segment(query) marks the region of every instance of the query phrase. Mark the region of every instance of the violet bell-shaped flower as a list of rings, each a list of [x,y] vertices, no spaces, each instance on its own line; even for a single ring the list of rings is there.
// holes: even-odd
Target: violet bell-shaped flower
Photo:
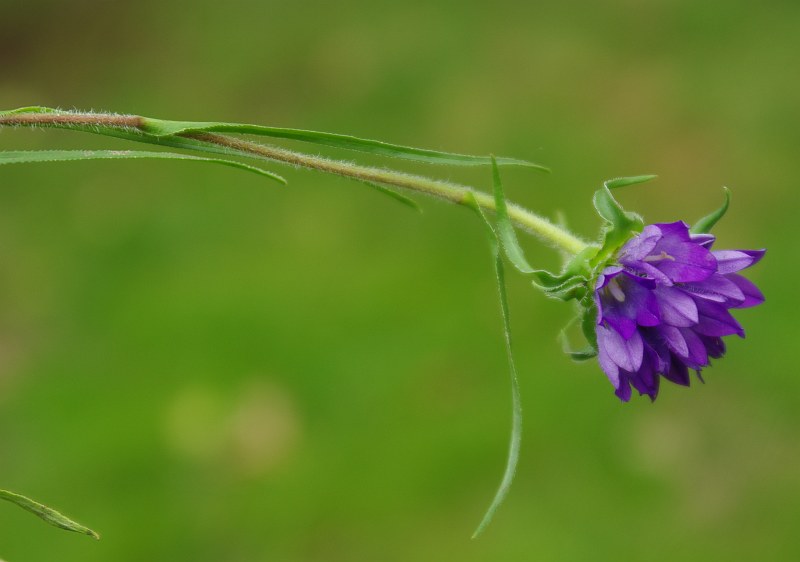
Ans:
[[[603,269],[596,282],[594,298],[598,313],[596,328],[599,364],[613,385],[617,396],[624,402],[630,399],[632,387],[654,400],[658,394],[660,377],[684,386],[690,385],[689,369],[695,370],[699,377],[702,369],[710,364],[710,359],[722,357],[726,349],[722,337],[732,335],[744,336],[744,331],[728,309],[752,307],[763,302],[765,298],[755,285],[737,272],[759,262],[766,250],[710,250],[716,238],[709,234],[690,234],[688,225],[680,222],[649,225],[621,247],[614,264]]]

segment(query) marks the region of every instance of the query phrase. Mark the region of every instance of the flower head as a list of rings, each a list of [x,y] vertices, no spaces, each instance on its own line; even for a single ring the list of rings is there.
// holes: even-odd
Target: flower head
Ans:
[[[656,398],[661,376],[679,385],[689,385],[689,369],[699,372],[726,351],[723,336],[734,335],[744,337],[744,331],[728,309],[756,306],[765,300],[755,285],[737,272],[759,262],[765,250],[710,250],[716,238],[709,234],[691,234],[685,222],[649,225],[622,246],[614,264],[603,269],[595,284],[594,299],[597,310],[596,328],[598,359],[603,370],[616,389],[615,393],[623,402],[630,399],[632,386],[641,394]]]

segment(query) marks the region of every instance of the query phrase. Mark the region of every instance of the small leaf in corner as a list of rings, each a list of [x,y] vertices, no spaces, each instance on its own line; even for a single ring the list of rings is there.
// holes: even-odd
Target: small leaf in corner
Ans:
[[[96,532],[70,519],[59,512],[38,502],[24,496],[4,490],[0,490],[0,499],[8,501],[32,513],[51,525],[65,530],[82,534],[89,536],[97,540],[101,537]]]

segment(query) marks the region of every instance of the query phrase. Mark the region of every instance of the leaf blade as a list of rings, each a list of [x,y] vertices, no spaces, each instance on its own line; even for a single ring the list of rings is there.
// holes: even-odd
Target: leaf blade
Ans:
[[[167,136],[177,136],[193,133],[209,132],[256,135],[291,140],[342,149],[411,160],[433,164],[442,164],[470,166],[491,164],[491,158],[486,156],[478,156],[411,147],[348,135],[308,130],[247,124],[216,122],[173,121],[148,118],[143,118],[143,130],[149,134],[160,137]],[[549,168],[533,162],[512,158],[499,158],[498,163],[505,165],[513,165],[527,167],[549,172]]]
[[[263,169],[236,161],[216,158],[209,158],[191,155],[166,152],[117,150],[43,150],[41,151],[0,151],[0,165],[9,164],[78,161],[84,160],[123,159],[169,159],[211,163],[232,167],[255,173],[285,184],[286,180],[278,175]]]
[[[731,199],[731,192],[727,187],[723,187],[725,198],[722,205],[719,208],[698,220],[690,229],[690,232],[694,234],[705,234],[709,233],[719,220],[723,218],[729,208]]]
[[[480,208],[472,193],[467,193],[466,203],[482,218],[487,230],[490,246],[494,260],[498,292],[504,328],[506,353],[508,360],[512,400],[512,421],[508,452],[506,464],[500,484],[487,511],[473,534],[472,539],[476,538],[482,534],[493,518],[497,510],[504,500],[512,484],[519,458],[522,428],[522,409],[519,383],[513,353],[508,302],[505,284],[505,274],[499,239],[490,222]]]
[[[412,147],[349,135],[309,130],[238,123],[179,121],[140,117],[138,130],[143,134],[158,138],[178,137],[192,133],[210,132],[253,135],[297,141],[347,150],[355,151],[428,163],[467,166],[490,165],[492,159],[488,156],[479,156]],[[41,106],[31,106],[0,112],[0,117],[27,114],[69,114],[73,113]],[[537,163],[521,159],[502,157],[496,160],[501,165],[526,167],[548,172],[549,168]],[[85,126],[64,123],[44,125],[50,127],[78,129],[96,133],[105,134],[108,127],[98,126]]]
[[[535,270],[530,266],[519,243],[508,213],[507,204],[505,197],[498,166],[493,155],[492,158],[493,191],[495,204],[496,218],[496,232],[500,245],[509,261],[521,272],[527,274],[534,273]]]
[[[604,182],[604,186],[611,190],[632,185],[643,183],[656,179],[658,175],[649,174],[645,175],[615,178]]]
[[[32,513],[51,525],[61,529],[86,535],[98,540],[101,537],[95,531],[78,523],[55,510],[42,504],[24,496],[5,490],[0,490],[0,498],[16,505]]]

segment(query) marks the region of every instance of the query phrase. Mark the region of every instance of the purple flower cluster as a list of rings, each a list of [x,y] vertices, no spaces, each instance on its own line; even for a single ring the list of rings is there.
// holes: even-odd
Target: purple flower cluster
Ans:
[[[710,250],[716,238],[709,234],[691,234],[685,222],[649,225],[622,247],[617,257],[617,265],[606,267],[598,278],[595,288],[595,301],[598,311],[596,327],[599,363],[616,389],[615,393],[623,402],[630,399],[632,386],[641,394],[648,394],[653,401],[658,393],[660,376],[680,385],[689,385],[689,368],[698,372],[710,363],[710,358],[719,358],[725,353],[725,345],[721,338],[733,334],[744,337],[743,329],[730,313],[728,309],[752,307],[763,302],[765,298],[753,283],[736,273],[758,262],[764,254],[765,250]]]

